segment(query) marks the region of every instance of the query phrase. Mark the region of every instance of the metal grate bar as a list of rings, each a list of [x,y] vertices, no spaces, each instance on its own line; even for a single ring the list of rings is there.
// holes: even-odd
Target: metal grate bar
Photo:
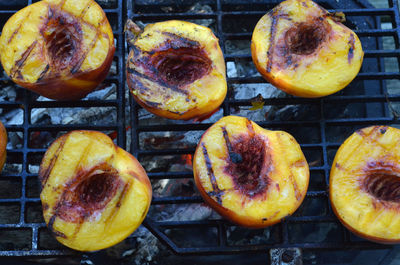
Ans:
[[[159,20],[165,18],[171,17],[176,18],[187,18],[192,19],[203,18],[201,19],[210,18],[215,18],[215,14],[226,17],[234,17],[239,16],[243,17],[250,16],[261,16],[265,15],[266,11],[230,11],[228,12],[220,11],[221,9],[219,6],[217,0],[217,12],[207,13],[153,13],[146,13],[132,14],[131,18],[138,18],[141,20],[145,20],[154,19]],[[333,12],[343,12],[347,15],[360,16],[370,16],[391,15],[395,14],[393,8],[369,9],[345,9],[327,10]]]

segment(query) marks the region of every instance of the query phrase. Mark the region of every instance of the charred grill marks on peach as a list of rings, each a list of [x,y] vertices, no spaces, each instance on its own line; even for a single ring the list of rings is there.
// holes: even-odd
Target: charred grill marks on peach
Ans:
[[[8,39],[8,43],[12,43],[11,42],[14,38],[15,36],[19,31],[21,29],[22,23],[20,23],[18,27],[16,29],[12,34],[10,38]],[[31,13],[30,11],[27,15],[27,17],[29,17]]]
[[[37,80],[37,82],[39,82],[45,77],[47,73],[50,68],[50,66],[48,63],[45,68],[42,72]]]
[[[225,127],[221,127],[225,141],[226,145],[228,149],[228,154],[229,158],[232,162],[236,164],[237,163],[241,163],[242,161],[242,157],[240,154],[233,151],[231,143],[229,139],[229,137]]]
[[[292,182],[295,194],[295,196],[297,200],[301,200],[303,196],[302,195],[299,191],[298,186],[298,185],[295,178],[294,179],[293,175],[290,175],[289,177],[291,182]]]
[[[187,47],[200,48],[201,46],[198,42],[181,36],[173,33],[171,32],[162,32],[162,34],[168,36],[172,38],[172,42],[171,40],[168,44],[171,46],[167,46],[165,47],[176,49],[182,47]]]
[[[267,13],[271,18],[272,19],[270,33],[270,41],[269,39],[270,44],[267,53],[268,62],[267,63],[267,70],[266,68],[267,73],[271,72],[272,67],[273,63],[275,50],[276,46],[275,40],[277,32],[277,26],[280,18],[285,18],[283,19],[291,20],[291,19],[288,14],[284,13],[281,13],[279,9],[278,11],[274,9]]]
[[[348,57],[348,63],[350,64],[354,56],[355,43],[355,39],[353,34],[351,32],[350,37],[348,43],[350,47],[349,46]]]
[[[57,210],[56,212],[50,219],[48,225],[47,225],[49,230],[56,236],[58,237],[67,238],[67,236],[63,233],[54,229],[54,224],[55,220],[57,217]]]
[[[157,83],[161,85],[169,88],[177,92],[187,94],[188,92],[179,88],[191,83],[209,73],[212,68],[212,63],[198,42],[177,35],[169,32],[161,33],[172,38],[167,40],[162,45],[148,52],[143,51],[135,45],[132,46],[136,60],[136,64],[146,72],[145,74],[141,73],[135,69],[128,67],[128,71],[135,75]]]
[[[59,156],[59,155],[63,148],[66,140],[66,137],[63,137],[60,143],[60,144],[51,160],[51,161],[43,174],[39,173],[39,176],[43,176],[40,179],[42,186],[42,188],[46,185],[47,181],[52,170]]]
[[[94,47],[98,38],[99,34],[99,33],[97,30],[95,37],[92,41],[88,48],[87,48],[85,52],[83,52],[82,56],[80,58],[71,69],[70,72],[73,74],[77,72],[81,67],[90,50],[92,50]]]
[[[79,71],[88,54],[94,47],[100,34],[110,41],[108,35],[98,30],[98,27],[102,26],[106,21],[105,16],[99,24],[97,28],[83,20],[82,18],[86,13],[91,5],[90,1],[88,6],[82,10],[81,14],[76,19],[73,14],[63,10],[64,3],[65,1],[58,6],[53,7],[49,5],[49,12],[47,20],[44,27],[41,31],[43,36],[44,36],[53,61],[52,68],[56,70],[65,68],[71,65],[70,73],[73,74]],[[95,37],[85,51],[82,51],[82,46],[81,42],[82,38],[82,31],[80,23],[82,23],[96,31]],[[44,35],[43,33],[45,29],[50,26],[55,26],[54,33],[49,36]],[[60,51],[63,58],[59,58],[56,53],[60,53]],[[55,48],[60,45],[62,47]]]
[[[273,10],[267,13],[269,14],[267,15],[271,16],[272,21],[271,25],[270,34],[270,45],[267,52],[268,63],[267,64],[267,68],[266,70],[268,73],[271,72],[272,64],[272,60],[274,51],[275,41],[275,37],[277,29],[277,24],[280,17],[280,15],[275,13],[278,12]]]
[[[11,77],[14,78],[17,74],[18,76],[18,78],[23,79],[23,77],[20,72],[21,69],[28,57],[35,47],[38,42],[36,39],[25,51],[22,55],[20,59],[16,61],[12,70],[11,71]]]
[[[181,89],[177,86],[170,84],[160,76],[157,68],[152,64],[150,56],[146,55],[135,55],[136,63],[132,62],[132,64],[136,64],[138,66],[142,68],[145,73],[139,72],[137,67],[134,65],[131,67],[128,66],[128,73],[132,73],[130,80],[137,80],[140,78],[153,82],[161,86],[165,89],[170,89],[176,92],[186,95],[188,94],[188,91]],[[132,89],[136,88],[133,84]],[[147,52],[142,51],[143,54]],[[138,47],[136,50],[140,50]]]
[[[125,197],[127,192],[130,188],[131,184],[132,186],[132,181],[128,181],[123,187],[121,192],[120,193],[116,205],[115,203],[116,208],[115,206],[112,211],[107,218],[108,219],[104,222],[108,223],[110,219],[114,217],[117,212],[118,212],[120,207],[121,207],[121,203]],[[142,213],[145,214],[146,212]]]
[[[210,158],[208,154],[207,148],[206,148],[204,143],[202,143],[202,150],[204,157],[208,175],[213,188],[213,191],[209,194],[211,195],[211,193],[216,197],[218,203],[221,204],[222,204],[221,194],[224,192],[219,189],[219,188],[215,177]]]

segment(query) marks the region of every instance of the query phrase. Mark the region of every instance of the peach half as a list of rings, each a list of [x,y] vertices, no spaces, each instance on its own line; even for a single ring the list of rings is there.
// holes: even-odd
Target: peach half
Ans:
[[[227,90],[225,63],[217,38],[209,28],[192,23],[183,21],[172,20],[147,25],[142,31],[138,26],[131,21],[127,22],[128,41],[131,47],[127,63],[127,83],[134,98],[142,107],[155,114],[165,118],[186,120],[195,118],[199,119],[211,114],[219,107],[225,98]]]
[[[82,251],[92,251],[102,249],[113,245],[121,241],[131,234],[144,220],[150,205],[152,193],[150,182],[145,171],[136,159],[130,154],[114,144],[110,138],[102,133],[94,131],[72,131],[55,140],[46,152],[40,165],[39,176],[42,186],[41,197],[44,218],[49,229],[59,242],[71,248]]]
[[[360,70],[363,59],[363,52],[360,41],[356,34],[341,23],[337,17],[310,0],[285,0],[261,18],[255,27],[252,38],[251,47],[253,62],[260,73],[265,79],[278,88],[292,95],[309,98],[320,97],[332,94],[346,87],[356,76]]]
[[[0,45],[1,63],[8,76],[17,84],[50,99],[63,100],[75,100],[83,97],[94,90],[105,78],[110,68],[115,50],[112,29],[102,8],[93,0],[43,0],[25,7],[13,15],[4,26],[0,39]]]
[[[309,170],[307,162],[296,140],[286,132],[280,131],[270,131],[243,117],[229,116],[222,118],[208,129],[201,138],[194,155],[193,168],[195,183],[205,201],[222,216],[239,225],[252,228],[261,228],[277,223],[283,218],[292,214],[301,204],[306,194],[309,181]]]
[[[400,206],[400,130],[392,127],[384,126],[371,126],[357,131],[347,138],[337,152],[330,173],[330,186],[329,193],[333,211],[345,227],[357,235],[369,240],[381,243],[400,243],[400,216],[399,212]]]
[[[6,155],[7,137],[7,133],[5,128],[2,122],[0,122],[0,172],[1,172],[4,166],[6,159]]]

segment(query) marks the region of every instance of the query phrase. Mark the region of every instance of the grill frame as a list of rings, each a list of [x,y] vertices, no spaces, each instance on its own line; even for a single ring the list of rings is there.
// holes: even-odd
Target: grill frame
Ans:
[[[32,101],[33,93],[23,90],[23,100],[16,102],[0,101],[0,109],[23,108],[24,122],[20,125],[5,125],[8,132],[23,132],[23,147],[19,149],[7,150],[9,157],[22,157],[22,172],[18,174],[1,174],[1,177],[21,179],[21,196],[17,198],[0,199],[0,204],[20,203],[19,222],[11,224],[0,224],[0,231],[12,229],[30,229],[32,236],[31,250],[0,250],[0,256],[49,256],[80,255],[76,252],[68,249],[54,250],[39,248],[39,230],[46,227],[44,223],[26,223],[26,204],[40,202],[40,198],[31,198],[27,196],[27,179],[37,178],[37,174],[28,171],[29,154],[43,154],[47,149],[30,148],[29,137],[32,132],[39,131],[57,132],[78,129],[85,129],[105,131],[113,130],[117,132],[117,145],[126,148],[127,137],[131,137],[130,152],[139,159],[145,155],[171,155],[193,154],[195,149],[173,150],[169,149],[149,151],[140,149],[139,142],[139,134],[144,132],[205,130],[213,124],[187,122],[179,124],[140,125],[138,112],[140,108],[129,94],[129,104],[126,105],[125,58],[128,51],[123,31],[125,19],[130,18],[134,20],[200,19],[214,19],[216,24],[216,36],[219,38],[226,62],[241,59],[251,60],[250,54],[239,55],[225,54],[224,46],[225,40],[249,40],[252,33],[225,33],[223,27],[223,20],[228,17],[239,17],[262,16],[267,11],[227,11],[223,9],[223,0],[207,1],[214,4],[215,10],[211,13],[198,14],[194,13],[134,13],[137,0],[128,1],[118,0],[116,8],[104,9],[107,15],[117,16],[117,30],[113,32],[117,43],[115,57],[119,71],[116,75],[108,76],[105,82],[117,83],[117,95],[115,100],[94,100],[58,102],[54,101]],[[227,244],[227,229],[233,225],[224,220],[178,221],[161,222],[146,218],[143,224],[150,231],[175,254],[189,255],[231,254],[254,252],[265,252],[271,248],[297,248],[313,250],[357,249],[361,250],[378,249],[392,249],[393,247],[365,241],[352,241],[350,232],[340,225],[343,235],[343,242],[322,243],[318,242],[308,243],[291,243],[289,239],[289,226],[293,224],[319,223],[334,222],[340,224],[328,204],[328,214],[324,216],[293,216],[276,225],[280,231],[281,243],[275,244],[232,246]],[[310,104],[318,106],[321,112],[320,121],[265,121],[256,123],[267,128],[277,128],[283,124],[287,126],[311,125],[319,127],[321,140],[317,143],[301,144],[302,148],[322,150],[323,165],[311,167],[311,179],[314,172],[322,172],[328,184],[330,167],[328,155],[328,149],[339,147],[341,143],[325,141],[327,126],[367,126],[371,124],[399,124],[395,117],[391,117],[387,102],[400,102],[400,95],[388,95],[385,90],[376,95],[376,91],[369,91],[372,95],[335,95],[322,99],[282,98],[268,99],[268,105],[275,106],[286,104]],[[66,107],[115,107],[117,112],[117,122],[113,125],[102,126],[92,125],[38,125],[30,123],[31,110],[35,108],[62,108]],[[359,1],[366,8],[338,9],[328,11],[341,11],[347,15],[388,16],[392,17],[393,29],[376,29],[355,31],[360,37],[373,37],[393,36],[396,45],[394,50],[383,50],[381,46],[374,50],[365,50],[365,57],[379,58],[380,64],[384,66],[383,57],[397,57],[397,64],[400,64],[400,49],[399,45],[400,33],[400,17],[397,1],[388,0],[389,8],[374,8],[363,1]],[[162,230],[167,229],[179,229],[193,227],[212,227],[218,230],[218,247],[180,247]],[[365,118],[326,119],[323,114],[325,104],[344,103],[360,103],[385,105],[379,117]],[[382,72],[360,73],[355,80],[378,80],[384,88],[386,79],[400,79],[400,72]],[[151,205],[159,205],[204,202],[199,196],[187,197],[172,197],[154,198]],[[230,90],[222,106],[224,116],[231,114],[231,107],[251,106],[251,99],[235,99]],[[151,180],[164,179],[179,179],[192,178],[192,174],[187,172],[148,173]],[[228,79],[228,85],[252,83],[267,83],[260,77],[236,77]],[[307,192],[307,198],[328,198],[327,190]],[[13,14],[16,10],[0,10],[0,16]],[[125,124],[130,120],[131,127],[128,135]],[[130,106],[130,117],[125,117],[125,109]],[[8,78],[1,77],[0,82],[7,82]],[[33,0],[28,0],[26,4],[31,4]],[[269,5],[274,6],[277,2]]]

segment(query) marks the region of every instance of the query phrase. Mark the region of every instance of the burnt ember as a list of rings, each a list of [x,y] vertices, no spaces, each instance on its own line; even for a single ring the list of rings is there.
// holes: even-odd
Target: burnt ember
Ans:
[[[194,82],[210,72],[212,68],[211,65],[212,63],[205,52],[200,48],[193,48],[183,47],[181,48],[171,48],[167,50],[156,52],[150,59],[151,64],[156,68],[164,82],[171,86],[177,87],[181,87]]]
[[[329,30],[329,25],[323,21],[323,18],[317,18],[310,21],[300,23],[296,24],[288,30],[285,34],[285,44],[289,47],[289,51],[293,54],[303,55],[307,55],[311,54],[325,41],[327,34]]]

